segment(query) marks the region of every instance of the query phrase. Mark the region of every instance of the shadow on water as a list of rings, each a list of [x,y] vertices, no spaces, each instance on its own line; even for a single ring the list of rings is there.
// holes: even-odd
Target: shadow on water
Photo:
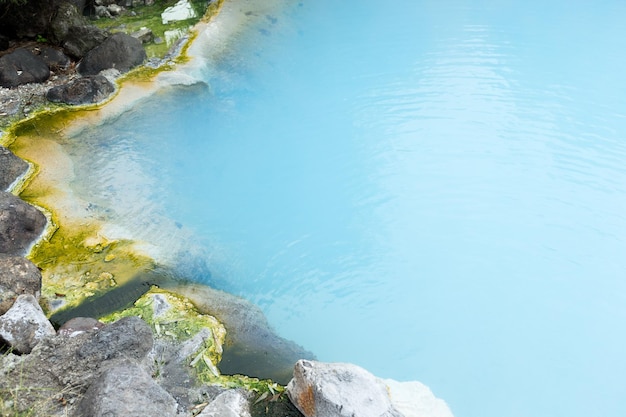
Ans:
[[[158,286],[164,282],[165,275],[157,271],[145,271],[138,274],[126,283],[109,291],[104,294],[88,298],[81,304],[73,308],[63,309],[51,315],[50,320],[56,329],[74,317],[89,317],[98,318],[116,311],[122,310],[130,307],[144,294],[154,285]]]
[[[176,273],[167,268],[158,268],[139,273],[127,283],[99,296],[91,297],[78,306],[56,312],[49,318],[56,329],[74,317],[89,317],[98,318],[116,311],[122,310],[130,307],[153,286],[169,290],[189,298],[200,312],[214,316],[225,325],[227,333],[222,360],[218,366],[222,374],[229,375],[239,374],[262,379],[270,379],[281,384],[287,384],[292,376],[293,366],[298,359],[315,359],[314,355],[292,341],[280,337],[269,325],[263,313],[257,306],[242,298],[207,286],[186,282],[178,277]]]

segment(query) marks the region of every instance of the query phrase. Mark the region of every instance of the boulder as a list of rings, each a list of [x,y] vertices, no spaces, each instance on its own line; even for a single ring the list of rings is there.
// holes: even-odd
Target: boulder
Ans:
[[[196,13],[192,6],[188,0],[179,0],[175,5],[167,8],[162,12],[161,16],[163,24],[167,24],[171,22],[185,20],[190,19],[196,17]]]
[[[129,35],[122,33],[116,33],[108,38],[101,44],[87,53],[77,68],[81,75],[95,75],[105,69],[114,68],[122,72],[126,72],[138,65],[142,64],[147,56],[145,51],[142,46],[141,41]]]
[[[50,70],[43,60],[25,48],[19,48],[12,52],[0,57],[0,86],[5,87],[15,87],[19,85],[30,83],[39,83],[47,80],[50,75]]]
[[[137,365],[129,363],[108,368],[91,384],[77,408],[74,416],[102,417],[123,416],[145,416],[174,417],[177,413],[177,404],[173,397],[153,381],[151,377]]]
[[[231,389],[220,394],[210,403],[209,403],[197,417],[251,417],[249,401],[248,397],[249,394],[241,390]]]
[[[53,326],[47,319],[36,299],[33,295],[28,294],[18,296],[13,305],[4,315],[0,316],[0,339],[3,340],[16,351],[20,353],[29,353],[44,337],[56,334]]]
[[[153,341],[152,332],[149,326],[142,320],[138,317],[130,316],[121,319],[103,328],[99,331],[90,339],[82,345],[78,351],[78,357],[82,359],[86,359],[90,358],[94,361],[103,361],[123,357],[129,359],[140,360],[147,356],[153,345]]]
[[[18,296],[22,295],[29,294],[39,299],[41,293],[42,277],[38,268],[29,260],[20,256],[0,254],[0,315],[6,313],[11,307]]]
[[[43,213],[10,193],[0,191],[0,253],[19,255],[26,254],[30,247],[42,234],[46,226],[47,220]]]
[[[67,2],[61,4],[50,24],[50,31],[52,39],[55,43],[61,45],[68,54],[76,58],[83,58],[87,52],[99,45],[107,38],[108,32],[91,25],[78,9],[72,4]]]
[[[293,378],[287,386],[287,394],[296,407],[307,417],[403,417],[401,413],[393,406],[386,386],[382,381],[364,369],[352,364],[334,363],[326,363],[304,360],[299,360],[295,365]]]
[[[104,100],[115,91],[115,86],[105,77],[100,75],[82,77],[67,84],[54,87],[48,90],[46,97],[50,102],[60,102],[73,105],[88,104],[97,103]]]
[[[10,187],[18,178],[26,173],[28,169],[28,163],[14,155],[11,151],[4,147],[0,146],[0,191],[8,191]]]
[[[89,25],[87,26],[75,26],[70,28],[66,37],[62,44],[65,51],[70,55],[78,59],[82,58],[89,52],[106,40],[108,33],[105,31],[94,26]]]

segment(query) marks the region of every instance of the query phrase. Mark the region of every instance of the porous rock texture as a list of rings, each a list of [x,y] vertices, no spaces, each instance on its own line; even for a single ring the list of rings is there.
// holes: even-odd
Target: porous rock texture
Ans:
[[[88,76],[77,79],[67,84],[54,87],[47,91],[46,98],[52,102],[60,102],[73,105],[88,104],[93,104],[104,100],[115,90],[115,86],[105,77],[101,75]]]
[[[40,237],[46,226],[47,220],[43,213],[10,193],[0,191],[0,253],[19,255],[24,255],[36,239]]]
[[[4,254],[0,254],[0,315],[6,313],[18,296],[26,294],[32,295],[38,300],[41,294],[42,278],[41,273],[37,267],[29,260],[24,257]]]

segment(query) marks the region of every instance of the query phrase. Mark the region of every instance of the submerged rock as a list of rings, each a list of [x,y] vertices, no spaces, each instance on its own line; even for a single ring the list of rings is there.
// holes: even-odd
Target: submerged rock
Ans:
[[[30,295],[20,295],[16,300],[13,305],[4,315],[0,316],[0,339],[2,339],[18,353],[29,353],[44,337],[52,335],[56,333],[53,327],[46,317],[34,296]]]
[[[47,223],[47,220],[43,213],[10,193],[0,191],[0,253],[19,255],[25,254],[32,244],[40,237],[44,230]]]
[[[41,273],[37,267],[30,261],[24,257],[4,254],[0,254],[0,315],[4,314],[11,307],[18,296],[28,294],[33,296],[38,300],[41,294],[42,278]]]
[[[389,391],[392,402],[397,409],[406,417],[454,417],[446,403],[441,399],[436,397],[427,386],[417,381],[402,382],[386,379],[383,380]]]

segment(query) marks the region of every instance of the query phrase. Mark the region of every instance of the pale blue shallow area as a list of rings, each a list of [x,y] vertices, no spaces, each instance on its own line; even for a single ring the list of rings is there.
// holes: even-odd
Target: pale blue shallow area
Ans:
[[[112,193],[123,194],[119,179],[128,178],[128,195],[149,187],[151,202],[196,237],[180,266],[189,276],[246,297],[260,306],[279,333],[313,351],[321,360],[354,362],[385,378],[422,381],[449,404],[456,417],[626,417],[626,24],[626,3],[619,1],[424,1],[400,0],[391,2],[305,1],[261,19],[220,61],[208,63],[204,86],[170,87],[110,123],[84,133],[76,142],[97,147],[82,155],[84,194],[104,205]],[[107,183],[106,166],[131,166],[134,172],[115,177],[115,183]],[[153,244],[167,246],[174,237],[164,236]],[[149,221],[137,213],[127,223]]]

